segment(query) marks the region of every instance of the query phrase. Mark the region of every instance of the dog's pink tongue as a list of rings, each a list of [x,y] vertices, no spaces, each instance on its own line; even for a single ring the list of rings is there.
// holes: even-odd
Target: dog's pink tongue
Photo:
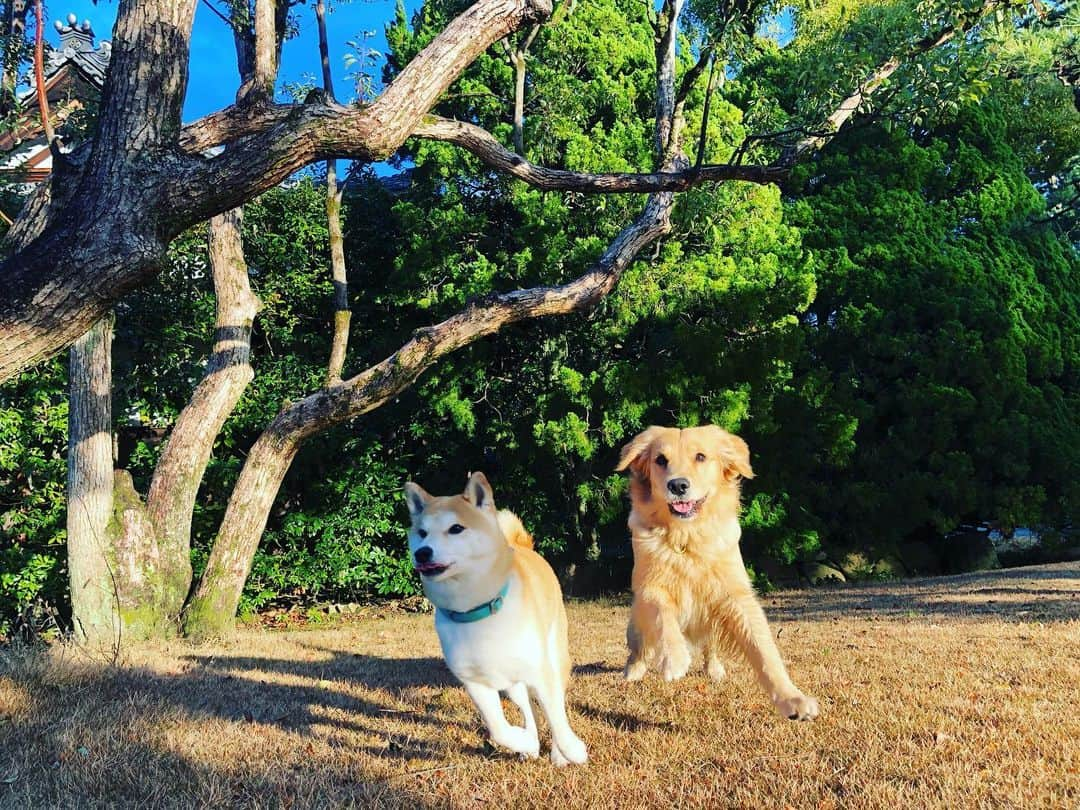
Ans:
[[[677,513],[684,514],[689,513],[693,507],[693,501],[675,501],[671,504]]]

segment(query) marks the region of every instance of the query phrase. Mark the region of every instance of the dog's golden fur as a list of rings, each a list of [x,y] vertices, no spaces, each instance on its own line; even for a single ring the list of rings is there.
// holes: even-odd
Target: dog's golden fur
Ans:
[[[617,469],[631,469],[631,513],[629,521],[634,552],[633,601],[627,635],[630,652],[625,671],[628,680],[639,680],[652,665],[668,680],[679,679],[688,671],[693,653],[703,651],[707,673],[716,680],[724,676],[723,657],[737,651],[745,655],[777,710],[786,718],[811,719],[819,714],[817,702],[800,691],[789,678],[747,574],[739,548],[740,480],[753,477],[748,447],[742,439],[715,426],[680,429],[653,426],[624,446]]]

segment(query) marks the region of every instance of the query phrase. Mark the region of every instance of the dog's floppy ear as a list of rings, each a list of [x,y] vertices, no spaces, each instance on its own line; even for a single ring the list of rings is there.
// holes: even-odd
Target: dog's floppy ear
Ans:
[[[404,491],[411,518],[414,520],[423,512],[433,497],[419,485],[410,481],[405,484]]]
[[[492,489],[485,475],[481,472],[473,472],[468,481],[463,496],[466,500],[478,508],[494,511],[494,502]]]
[[[730,433],[718,427],[713,427],[717,435],[717,447],[725,466],[724,475],[728,480],[733,480],[737,477],[752,479],[754,475],[750,462],[750,452],[747,443],[740,437]]]
[[[656,426],[651,426],[636,436],[622,448],[616,471],[622,471],[630,467],[636,473],[643,478],[647,477],[648,469],[648,460],[645,455],[650,445],[654,439],[663,428]]]

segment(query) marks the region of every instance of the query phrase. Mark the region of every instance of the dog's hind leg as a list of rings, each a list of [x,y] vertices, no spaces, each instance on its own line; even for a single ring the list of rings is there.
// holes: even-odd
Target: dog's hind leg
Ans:
[[[726,671],[723,661],[722,652],[723,646],[715,634],[705,642],[705,666],[707,675],[714,681],[720,681],[724,679],[726,675]]]
[[[492,740],[496,744],[516,753],[532,758],[538,757],[539,745],[535,724],[532,730],[510,725],[504,714],[498,691],[490,687],[474,682],[464,682],[465,688],[480,712]]]
[[[587,760],[587,750],[585,744],[571,729],[565,710],[565,690],[560,677],[553,672],[549,672],[542,683],[532,686],[532,692],[539,702],[547,719],[552,735],[551,761],[558,766],[570,764],[584,764]]]

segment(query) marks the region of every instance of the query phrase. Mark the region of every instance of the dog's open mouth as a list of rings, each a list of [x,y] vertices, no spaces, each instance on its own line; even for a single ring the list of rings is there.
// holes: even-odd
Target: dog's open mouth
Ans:
[[[444,572],[449,569],[450,565],[448,564],[440,564],[432,562],[427,562],[429,563],[418,564],[414,567],[422,576],[435,576]]]
[[[697,515],[705,501],[705,497],[697,500],[677,500],[668,502],[669,509],[672,514],[682,519],[688,519]]]

